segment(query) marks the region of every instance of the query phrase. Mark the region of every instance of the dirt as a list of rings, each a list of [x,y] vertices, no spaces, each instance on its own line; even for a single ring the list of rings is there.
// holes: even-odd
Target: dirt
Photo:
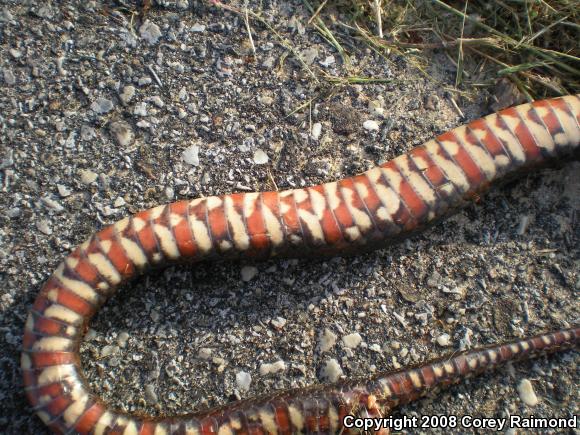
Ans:
[[[350,67],[308,22],[310,16],[301,2],[251,2],[249,7],[283,38],[257,20],[249,20],[256,52],[254,56],[243,16],[200,2],[166,2],[149,9],[143,18],[131,2],[8,2],[0,6],[0,326],[0,431],[5,434],[47,432],[26,402],[19,365],[19,352],[26,313],[44,281],[68,252],[98,229],[136,211],[173,200],[238,191],[281,189],[311,185],[351,176],[387,160],[452,127],[488,113],[489,95],[483,90],[472,100],[453,90],[454,67],[444,55],[433,51],[427,76],[401,55],[379,56],[360,43],[350,46]],[[115,408],[158,415],[182,414],[242,397],[321,382],[321,368],[334,357],[347,377],[363,376],[449,354],[463,346],[470,348],[578,324],[580,279],[580,163],[568,162],[558,169],[541,170],[496,189],[475,204],[429,230],[387,249],[347,258],[271,261],[263,263],[211,263],[172,267],[152,273],[121,289],[97,315],[82,346],[82,361],[90,387]],[[396,415],[434,415],[502,417],[512,414],[567,417],[579,414],[578,352],[569,352],[503,368],[396,411]],[[524,405],[516,389],[521,378],[529,378],[540,401],[534,408]],[[343,78],[352,76],[384,78],[388,83],[330,85],[322,74]],[[329,328],[339,339],[326,353],[318,350],[319,336]],[[346,349],[341,338],[358,331],[363,341],[356,349]],[[261,365],[284,360],[284,371],[261,375]],[[252,375],[249,391],[241,391],[235,376],[243,371]],[[440,347],[435,339],[446,332],[452,337],[450,347]],[[476,433],[464,430],[433,429],[424,433]],[[378,131],[362,127],[367,120],[377,121]],[[318,140],[311,133],[315,123],[322,124]],[[405,318],[404,326],[393,313]]]

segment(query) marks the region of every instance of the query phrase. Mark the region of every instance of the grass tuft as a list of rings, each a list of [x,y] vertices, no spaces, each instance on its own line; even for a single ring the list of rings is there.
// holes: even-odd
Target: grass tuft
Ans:
[[[533,98],[580,93],[580,0],[492,0],[488,1],[396,0],[338,0],[333,3],[339,17],[336,21],[339,27],[349,30],[352,37],[364,41],[369,47],[386,55],[395,52],[404,55],[418,66],[426,66],[426,49],[444,49],[457,68],[455,85],[457,89],[469,90],[494,85],[503,77],[513,82],[526,97]],[[318,14],[317,19],[324,20],[325,7]],[[311,7],[316,10],[320,3],[314,3]]]

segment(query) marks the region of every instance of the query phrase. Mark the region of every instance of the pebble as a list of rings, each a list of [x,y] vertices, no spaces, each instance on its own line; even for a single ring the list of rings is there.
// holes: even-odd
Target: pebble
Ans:
[[[451,345],[451,338],[449,334],[445,333],[440,335],[436,338],[436,340],[439,346],[446,347]]]
[[[373,115],[382,117],[384,114],[384,109],[382,106],[382,102],[379,100],[373,100],[371,101],[370,101],[368,106],[370,111]]]
[[[372,120],[365,120],[363,124],[363,128],[368,131],[378,131],[379,129],[379,125],[376,121]]]
[[[134,135],[130,125],[124,121],[115,121],[110,124],[109,129],[118,144],[123,147],[126,147],[132,143],[134,139]]]
[[[110,112],[113,108],[114,106],[112,101],[108,99],[100,97],[92,103],[90,107],[95,113],[100,114],[104,114]]]
[[[135,105],[133,112],[134,115],[143,117],[147,116],[147,103],[143,102],[142,102]]]
[[[206,26],[202,24],[197,23],[192,26],[191,31],[194,32],[198,33],[203,32],[206,30]]]
[[[147,76],[144,76],[138,79],[138,85],[140,86],[144,86],[152,83],[152,79],[151,78]]]
[[[119,96],[120,99],[124,105],[127,105],[133,98],[135,94],[135,87],[131,85],[128,85],[123,88],[123,90]]]
[[[333,348],[335,346],[337,339],[337,335],[333,333],[330,329],[326,328],[319,336],[318,345],[318,349],[321,353],[326,352]]]
[[[424,104],[426,109],[431,110],[436,110],[439,105],[439,101],[437,96],[433,94],[429,94],[425,99]]]
[[[258,273],[258,269],[254,266],[246,266],[242,267],[241,272],[242,281],[247,282],[248,282],[255,277]]]
[[[60,212],[64,210],[64,208],[61,204],[54,200],[49,197],[41,197],[41,201],[48,207],[58,212]]]
[[[42,233],[46,235],[51,235],[52,233],[52,229],[48,220],[42,219],[43,220],[36,221],[36,228]]]
[[[96,133],[94,129],[90,126],[86,125],[82,125],[81,128],[81,139],[87,141],[88,141],[96,137]]]
[[[300,57],[305,64],[310,65],[312,64],[318,55],[318,51],[319,50],[314,47],[310,47],[300,52]]]
[[[273,374],[285,371],[286,369],[286,365],[284,361],[283,360],[279,360],[273,363],[262,363],[259,369],[260,375],[264,376],[269,374]]]
[[[253,157],[254,163],[259,164],[266,164],[269,160],[268,155],[263,150],[259,149],[257,149],[254,153]]]
[[[198,356],[199,358],[204,360],[208,360],[211,358],[212,354],[212,350],[213,349],[209,348],[201,347],[198,352]]]
[[[362,338],[360,334],[355,332],[355,333],[350,334],[345,336],[343,336],[342,340],[344,345],[348,348],[353,349],[357,347],[361,344],[362,340]]]
[[[262,104],[267,105],[272,105],[274,102],[274,98],[268,95],[263,95],[259,97],[259,100]]]
[[[154,23],[148,20],[147,20],[140,26],[139,30],[140,36],[150,44],[152,45],[157,43],[162,34],[159,27]]]
[[[115,208],[119,208],[125,206],[126,204],[126,202],[123,197],[120,196],[116,198],[113,204],[113,205]]]
[[[340,365],[336,359],[332,358],[327,360],[321,371],[320,376],[321,376],[321,380],[331,382],[337,382],[343,374],[343,371]]]
[[[96,181],[98,177],[98,174],[90,170],[85,169],[80,171],[81,182],[86,185],[88,185]]]
[[[103,347],[101,351],[101,356],[103,357],[107,357],[116,354],[120,351],[119,347],[115,345],[107,345]]]
[[[10,69],[6,68],[4,69],[3,70],[3,74],[4,80],[6,83],[6,84],[11,86],[15,84],[16,82],[16,77],[12,71]]]
[[[163,108],[164,107],[164,103],[160,96],[156,95],[149,98],[149,100],[156,106],[159,108]]]
[[[517,235],[521,236],[524,235],[529,225],[530,220],[530,216],[528,215],[521,215],[520,220],[517,231]]]
[[[20,208],[16,207],[12,207],[6,211],[6,216],[12,219],[17,218],[22,214],[22,210]]]
[[[127,344],[128,340],[130,336],[127,332],[123,331],[119,333],[119,334],[117,337],[117,343],[121,348],[125,348]]]
[[[182,152],[182,159],[186,164],[194,166],[199,166],[200,162],[199,157],[199,147],[196,145],[192,145],[188,147]]]
[[[532,407],[538,404],[539,401],[533,388],[532,383],[528,379],[524,378],[520,382],[517,387],[518,392],[521,400],[528,406]]]
[[[272,69],[276,61],[276,60],[274,57],[270,56],[266,58],[262,64],[262,66],[266,69]]]
[[[144,388],[145,397],[148,402],[152,404],[154,404],[158,403],[158,397],[155,388],[152,384],[146,384]]]
[[[9,22],[13,20],[13,16],[6,6],[1,12],[0,10],[0,22]]]
[[[319,62],[321,66],[326,67],[328,67],[334,64],[335,62],[335,57],[332,55],[328,56],[324,59],[325,60]]]
[[[311,133],[311,137],[315,140],[318,140],[320,137],[322,129],[322,124],[317,122],[312,125]]]
[[[57,189],[60,196],[64,198],[70,196],[71,192],[71,190],[66,186],[62,184],[57,184]]]
[[[275,319],[272,319],[270,323],[278,330],[279,330],[283,329],[287,322],[288,321],[284,318],[280,317],[276,317]]]
[[[252,379],[251,375],[248,373],[244,371],[239,371],[236,375],[236,382],[237,386],[241,393],[242,392],[247,392],[249,389]]]

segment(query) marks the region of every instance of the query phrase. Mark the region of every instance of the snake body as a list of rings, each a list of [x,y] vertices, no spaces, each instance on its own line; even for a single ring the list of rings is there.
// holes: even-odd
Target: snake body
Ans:
[[[580,95],[574,95],[513,107],[456,128],[384,164],[354,177],[312,187],[276,192],[242,193],[180,201],[146,210],[102,229],[72,252],[45,283],[29,313],[24,332],[21,363],[27,395],[37,415],[56,433],[129,434],[194,434],[333,433],[343,431],[342,418],[346,415],[384,415],[393,405],[408,402],[433,390],[504,362],[577,346],[580,341],[580,328],[557,331],[512,343],[481,349],[417,367],[361,380],[283,392],[264,399],[255,399],[193,415],[162,418],[129,415],[111,409],[90,391],[81,371],[79,345],[89,320],[120,284],[155,266],[213,258],[332,255],[365,250],[401,239],[468,203],[495,181],[551,161],[580,154]]]

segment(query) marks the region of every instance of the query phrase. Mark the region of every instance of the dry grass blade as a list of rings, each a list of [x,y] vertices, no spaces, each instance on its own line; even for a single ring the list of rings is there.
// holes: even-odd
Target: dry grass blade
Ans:
[[[489,1],[473,0],[469,2],[452,0],[338,0],[334,2],[324,2],[324,8],[316,15],[317,19],[324,20],[326,12],[332,3],[340,18],[334,22],[348,29],[353,38],[385,56],[395,52],[409,58],[414,65],[424,64],[427,55],[422,57],[415,49],[423,50],[442,48],[447,50],[457,68],[455,88],[471,89],[480,87],[484,76],[484,82],[491,86],[500,77],[507,77],[529,98],[539,98],[568,93],[580,93],[580,0],[493,0]],[[319,4],[306,3],[314,12]],[[320,33],[327,32],[327,28],[319,28]]]

